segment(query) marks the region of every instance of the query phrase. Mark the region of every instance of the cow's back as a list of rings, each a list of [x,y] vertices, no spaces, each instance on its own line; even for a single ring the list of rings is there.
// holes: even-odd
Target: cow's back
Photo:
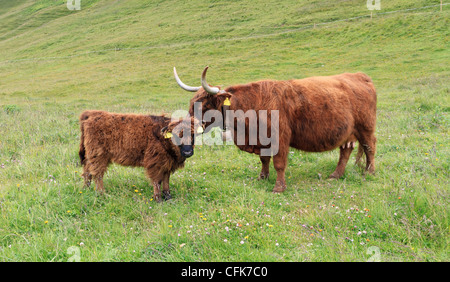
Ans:
[[[351,135],[356,134],[356,128],[360,125],[371,127],[375,127],[376,101],[376,96],[372,81],[368,76],[362,73],[345,73],[341,75],[312,77],[291,81],[295,90],[294,93],[291,93],[293,102],[286,106],[292,130],[291,142],[291,146],[305,151],[318,152],[332,150],[347,140]]]
[[[317,152],[331,150],[339,146],[350,136],[354,133],[356,127],[365,127],[369,131],[373,131],[375,126],[376,110],[376,93],[371,79],[363,73],[345,73],[332,76],[319,76],[285,81],[269,80],[264,80],[241,85],[237,85],[226,88],[225,91],[232,94],[231,99],[231,110],[255,111],[266,110],[270,116],[271,110],[278,110],[279,116],[279,132],[280,140],[288,140],[290,146],[304,151]],[[249,149],[247,144],[241,147],[250,152],[255,150]]]

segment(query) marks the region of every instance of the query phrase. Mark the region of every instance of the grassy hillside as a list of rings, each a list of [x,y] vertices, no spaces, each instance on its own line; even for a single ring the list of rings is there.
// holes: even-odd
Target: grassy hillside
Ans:
[[[68,261],[78,252],[82,261],[362,261],[374,258],[384,261],[448,261],[449,216],[449,127],[450,95],[449,4],[439,11],[439,1],[382,1],[381,11],[374,11],[372,20],[365,1],[201,1],[81,1],[81,11],[69,11],[63,0],[17,1],[0,0],[0,169],[0,261]],[[106,197],[97,196],[93,189],[83,189],[78,156],[79,133],[78,116],[85,109],[159,114],[187,108],[192,95],[178,88],[171,71],[174,65],[186,84],[199,85],[201,72],[206,65],[211,66],[207,76],[210,83],[224,86],[267,78],[284,79],[362,71],[372,77],[378,92],[376,175],[367,177],[350,161],[343,179],[336,181],[325,180],[337,165],[338,151],[314,154],[291,150],[286,174],[288,190],[280,196],[271,193],[275,180],[274,168],[268,181],[258,181],[259,157],[239,151],[235,146],[197,146],[193,157],[187,160],[185,169],[176,172],[170,180],[174,199],[161,205],[151,201],[152,189],[142,169],[111,166],[105,177]]]

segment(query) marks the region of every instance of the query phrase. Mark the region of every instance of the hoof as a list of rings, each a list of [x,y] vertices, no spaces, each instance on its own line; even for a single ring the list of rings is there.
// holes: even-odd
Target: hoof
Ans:
[[[172,199],[172,197],[170,193],[170,191],[163,191],[163,196],[165,200],[166,201]]]
[[[269,174],[266,174],[261,172],[258,178],[258,180],[264,180],[269,178]]]
[[[274,188],[272,192],[277,194],[279,193],[283,193],[286,189],[286,187],[278,187]]]
[[[366,173],[370,175],[375,175],[375,170],[374,166],[370,165],[368,166],[370,167],[366,168]]]
[[[84,187],[85,187],[89,188],[91,184],[92,175],[89,173],[84,172],[82,175],[82,176],[84,179]]]
[[[329,176],[328,180],[335,180],[339,179],[342,175],[337,174],[339,173],[334,172]]]
[[[98,189],[96,188],[95,190],[97,195],[102,196],[106,196],[105,190],[103,189]]]
[[[162,201],[161,194],[157,195],[155,195],[154,193],[153,198],[155,201],[155,202],[160,203]]]
[[[275,186],[273,190],[273,193],[282,193],[286,190],[286,186],[285,182],[283,182],[277,181]]]

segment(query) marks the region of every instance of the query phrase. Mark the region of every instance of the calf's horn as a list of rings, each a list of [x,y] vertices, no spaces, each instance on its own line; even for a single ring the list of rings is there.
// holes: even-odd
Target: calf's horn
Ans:
[[[201,82],[202,84],[203,89],[207,92],[214,95],[220,92],[222,91],[219,88],[215,87],[211,87],[206,81],[206,74],[207,70],[209,67],[207,66],[204,70],[202,74]]]
[[[189,86],[183,83],[178,76],[176,70],[175,66],[174,69],[174,75],[177,82],[179,86],[183,89],[187,91],[194,92],[198,91],[201,87],[195,87]]]

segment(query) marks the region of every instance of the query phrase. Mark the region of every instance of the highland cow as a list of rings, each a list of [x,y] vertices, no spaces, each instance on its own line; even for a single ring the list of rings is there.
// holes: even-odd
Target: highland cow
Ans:
[[[162,193],[166,201],[171,198],[168,178],[175,170],[184,167],[185,159],[193,155],[195,135],[203,131],[200,123],[192,117],[184,120],[171,121],[168,117],[160,116],[129,114],[119,114],[102,111],[84,111],[80,117],[81,138],[79,156],[84,170],[83,175],[86,186],[90,186],[90,181],[94,179],[98,193],[104,193],[103,176],[109,164],[114,163],[126,166],[144,167],[148,176],[152,181],[154,189],[153,197],[157,202],[161,202],[161,184],[163,185]]]
[[[206,81],[207,66],[202,73],[201,86],[195,87],[189,86],[181,82],[174,67],[175,79],[184,90],[196,93],[190,102],[189,114],[194,117],[196,105],[200,105],[201,116],[210,110],[220,111],[224,114],[223,108],[225,101],[230,111],[265,111],[269,113],[274,110],[278,112],[278,127],[276,131],[278,135],[277,153],[268,156],[260,154],[264,146],[258,141],[256,145],[249,143],[249,119],[238,121],[245,124],[245,141],[243,145],[237,142],[236,125],[232,132],[235,144],[242,150],[260,155],[262,168],[259,179],[265,179],[269,177],[269,164],[272,156],[274,168],[278,174],[273,192],[278,193],[286,190],[285,171],[290,147],[309,152],[322,152],[340,148],[340,155],[337,167],[329,178],[338,178],[342,176],[356,141],[360,143],[356,158],[358,163],[364,152],[366,156],[366,171],[373,174],[375,170],[374,156],[376,149],[376,139],[375,135],[377,95],[371,78],[363,73],[347,73],[331,76],[321,76],[283,81],[271,80],[264,80],[241,85],[236,85],[228,87],[223,90],[218,87],[212,87]],[[270,132],[270,113],[268,118],[264,120],[258,119],[258,123],[267,123],[267,132]],[[206,121],[206,132],[210,129],[210,125],[216,122],[212,121]],[[238,120],[234,119],[235,125]]]

